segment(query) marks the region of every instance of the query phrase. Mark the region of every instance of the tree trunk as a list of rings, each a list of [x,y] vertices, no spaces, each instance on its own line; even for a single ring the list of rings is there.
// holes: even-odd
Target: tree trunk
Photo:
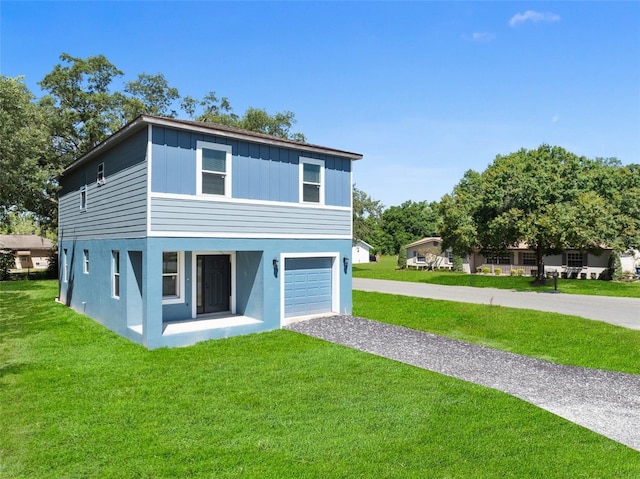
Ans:
[[[534,284],[539,285],[544,285],[546,282],[546,278],[544,266],[544,256],[541,250],[536,250],[537,273],[536,278],[534,281]]]

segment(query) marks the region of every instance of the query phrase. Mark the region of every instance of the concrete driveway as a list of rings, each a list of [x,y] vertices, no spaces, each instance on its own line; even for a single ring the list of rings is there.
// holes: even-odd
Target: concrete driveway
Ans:
[[[481,288],[457,286],[446,286],[422,283],[358,278],[353,278],[353,289],[370,292],[376,292],[400,295],[481,304],[491,304],[515,308],[530,309],[578,316],[589,319],[602,321],[632,329],[640,330],[640,298],[627,298],[546,293],[522,292],[490,288]]]

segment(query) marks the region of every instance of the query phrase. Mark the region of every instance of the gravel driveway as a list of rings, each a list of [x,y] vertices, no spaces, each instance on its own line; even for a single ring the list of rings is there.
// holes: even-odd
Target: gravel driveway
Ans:
[[[287,329],[429,370],[502,391],[517,397],[637,450],[640,450],[640,376],[636,375],[561,365],[516,354],[501,351],[432,334],[352,316],[333,316],[292,323]]]

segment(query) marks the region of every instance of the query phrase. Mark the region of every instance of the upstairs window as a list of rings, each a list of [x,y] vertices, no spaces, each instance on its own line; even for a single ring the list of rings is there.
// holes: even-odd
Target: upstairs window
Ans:
[[[213,195],[231,197],[231,147],[227,145],[223,145],[209,142],[197,141],[197,166],[198,170],[197,187],[198,194]]]
[[[104,173],[104,163],[99,163],[97,169],[97,184],[102,186],[105,182]]]
[[[87,206],[87,190],[86,186],[83,186],[80,190],[80,210],[86,210]]]
[[[300,158],[300,198],[303,203],[313,203],[324,204],[324,161],[320,160],[305,158]]]

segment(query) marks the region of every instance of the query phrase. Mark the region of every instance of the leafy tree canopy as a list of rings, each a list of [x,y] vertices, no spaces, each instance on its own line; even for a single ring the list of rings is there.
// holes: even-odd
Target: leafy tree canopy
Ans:
[[[354,243],[361,240],[375,247],[378,247],[378,241],[381,231],[381,218],[384,207],[381,202],[372,198],[365,192],[359,189],[354,184],[353,191],[353,239]]]
[[[544,282],[544,256],[558,253],[569,248],[598,253],[604,245],[624,248],[639,245],[638,210],[639,206],[637,185],[640,181],[637,165],[622,168],[616,160],[590,160],[576,155],[556,146],[542,145],[534,150],[521,150],[506,156],[498,155],[490,166],[481,174],[471,171],[467,172],[451,194],[442,198],[439,208],[442,215],[441,232],[444,248],[450,247],[460,255],[478,249],[488,254],[504,252],[508,247],[524,242],[536,253],[538,268],[538,282]]]
[[[43,218],[48,219],[52,217],[55,204],[52,200],[56,184],[51,180],[59,169],[57,164],[50,161],[52,151],[50,141],[50,121],[45,112],[33,102],[34,98],[25,85],[22,78],[0,77],[0,223],[5,222],[9,214],[16,211],[31,211]]]
[[[436,202],[419,202],[407,201],[398,206],[393,206],[385,210],[382,215],[382,222],[381,227],[382,231],[380,248],[384,254],[397,254],[402,251],[407,244],[427,236],[434,236],[438,234],[439,212]]]

